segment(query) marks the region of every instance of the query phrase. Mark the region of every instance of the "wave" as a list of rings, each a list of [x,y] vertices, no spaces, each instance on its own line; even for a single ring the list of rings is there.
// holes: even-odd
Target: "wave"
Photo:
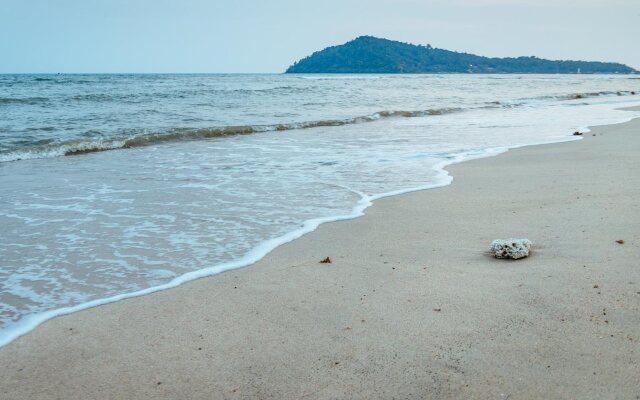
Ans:
[[[30,105],[45,103],[49,101],[49,98],[45,97],[34,97],[14,98],[0,97],[0,106],[5,105],[17,104]]]
[[[566,101],[584,99],[599,97],[630,96],[640,94],[640,91],[624,90],[626,91],[611,91],[589,92],[585,92],[556,95],[549,95],[533,97],[521,98],[515,100],[505,101],[493,101],[485,103],[485,105],[479,108],[513,108],[522,106],[532,102],[551,101]]]
[[[387,118],[409,118],[442,115],[474,109],[501,108],[519,107],[531,101],[543,101],[548,100],[561,101],[583,99],[604,96],[613,96],[636,95],[637,91],[612,91],[590,92],[534,97],[507,102],[495,101],[487,102],[479,106],[464,108],[444,108],[421,110],[387,110],[376,112],[372,114],[344,119],[334,119],[297,122],[268,125],[253,125],[204,128],[171,128],[163,132],[128,135],[117,135],[110,138],[99,137],[76,139],[39,145],[32,144],[19,149],[0,152],[0,163],[31,159],[78,155],[102,151],[149,146],[161,143],[168,142],[208,139],[265,132],[340,126],[370,122]],[[8,99],[15,101],[43,101],[47,98],[30,98],[28,99]],[[7,99],[0,98],[0,104]]]
[[[634,91],[604,91],[600,92],[595,92],[579,93],[566,96],[560,96],[559,100],[566,100],[581,99],[593,97],[606,96],[617,96],[634,95],[637,93]]]
[[[208,94],[225,96],[232,95],[241,95],[245,96],[258,95],[266,95],[282,93],[287,94],[304,92],[308,89],[294,86],[275,86],[277,87],[254,89],[185,89],[169,92],[134,93],[122,93],[118,94],[108,93],[91,93],[74,95],[62,99],[62,101],[75,102],[126,102],[153,101],[159,99],[185,99],[204,94]]]
[[[75,95],[69,98],[74,101],[92,101],[97,102],[112,101],[118,99],[115,96],[103,93],[92,93],[90,94],[85,94]],[[124,98],[127,96],[121,96]]]
[[[618,96],[622,96],[635,95],[639,92],[627,90],[622,91],[611,91],[589,92],[574,93],[568,94],[559,95],[539,96],[539,97],[520,99],[523,100],[573,100],[591,98],[595,97]]]
[[[67,75],[61,75],[56,76],[44,77],[34,77],[33,80],[35,82],[48,82],[54,84],[82,84],[93,83],[96,81],[92,79],[79,79],[75,77]]]
[[[439,115],[461,111],[461,108],[443,108],[439,109],[408,111],[381,111],[370,115],[351,118],[287,123],[270,125],[259,125],[233,126],[206,128],[173,128],[163,132],[128,136],[119,136],[111,138],[84,138],[52,143],[42,146],[33,146],[17,150],[0,153],[0,163],[31,159],[78,155],[109,150],[123,149],[148,146],[166,142],[209,139],[231,136],[245,135],[262,132],[283,131],[324,127],[331,127],[370,122],[384,118],[406,118]]]
[[[300,93],[308,91],[308,88],[303,87],[289,86],[275,86],[275,87],[252,89],[247,89],[243,88],[237,89],[209,89],[204,91],[215,93],[230,93],[249,94],[253,94],[281,92],[291,93],[292,92],[300,92]]]

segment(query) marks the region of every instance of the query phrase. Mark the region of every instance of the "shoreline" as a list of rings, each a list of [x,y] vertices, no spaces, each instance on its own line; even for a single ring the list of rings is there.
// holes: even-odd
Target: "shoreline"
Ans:
[[[181,345],[189,346],[189,343],[198,342],[198,337],[185,338],[186,330],[178,326],[181,324],[198,325],[204,321],[192,321],[180,314],[174,303],[180,303],[186,298],[193,306],[193,310],[201,315],[209,315],[202,309],[207,307],[206,303],[204,305],[199,300],[203,299],[190,293],[192,289],[196,290],[200,295],[209,293],[209,304],[211,300],[218,300],[222,305],[218,305],[215,301],[210,306],[222,308],[211,314],[216,314],[215,317],[229,322],[239,322],[234,320],[233,315],[239,311],[239,315],[253,316],[248,312],[251,307],[258,307],[261,303],[263,307],[267,307],[272,316],[276,315],[288,322],[291,327],[294,327],[294,333],[298,334],[289,339],[305,343],[306,346],[318,350],[318,353],[330,353],[333,345],[333,340],[327,340],[327,336],[318,334],[322,345],[316,343],[309,343],[305,339],[307,336],[301,334],[303,332],[307,333],[309,328],[317,328],[330,337],[340,337],[346,333],[354,332],[357,329],[364,329],[363,332],[367,332],[367,343],[383,345],[379,342],[385,340],[378,338],[375,331],[368,331],[362,327],[366,324],[367,319],[365,318],[356,329],[356,320],[349,322],[350,326],[347,327],[330,326],[329,328],[326,324],[319,324],[315,322],[307,326],[299,326],[299,321],[293,321],[278,313],[279,311],[270,308],[275,306],[274,304],[269,304],[271,297],[267,295],[272,294],[269,292],[264,292],[264,281],[268,282],[269,289],[279,293],[282,289],[287,288],[295,293],[291,295],[299,300],[302,297],[310,297],[316,300],[315,304],[322,303],[323,297],[313,294],[313,281],[310,281],[308,278],[313,277],[322,280],[328,277],[318,275],[326,275],[327,269],[320,264],[317,264],[317,260],[323,258],[319,251],[329,252],[328,248],[339,247],[341,244],[343,253],[357,252],[356,250],[343,247],[347,244],[336,243],[334,236],[342,237],[343,240],[346,238],[359,241],[364,240],[359,237],[368,235],[368,230],[363,230],[363,226],[375,226],[378,228],[398,221],[398,216],[394,214],[396,218],[390,220],[386,215],[385,208],[393,210],[398,208],[411,208],[415,211],[421,209],[411,202],[431,202],[433,199],[428,198],[435,195],[433,193],[437,193],[437,197],[447,197],[441,194],[449,189],[450,192],[454,186],[458,190],[462,185],[447,185],[438,189],[426,190],[418,189],[418,191],[412,191],[401,196],[386,197],[386,198],[376,199],[376,207],[369,208],[363,217],[342,222],[336,222],[332,224],[324,224],[320,226],[314,232],[306,234],[294,241],[289,241],[287,245],[278,247],[254,264],[253,268],[240,268],[221,275],[216,275],[216,278],[192,281],[170,291],[161,291],[154,294],[110,304],[90,311],[78,312],[61,318],[56,318],[44,323],[42,326],[0,349],[0,368],[3,370],[0,386],[7,394],[10,387],[12,390],[36,390],[32,387],[15,387],[19,382],[29,378],[39,378],[38,381],[41,381],[46,368],[51,368],[50,374],[64,374],[65,371],[60,371],[60,367],[54,367],[52,364],[47,367],[47,363],[57,364],[60,357],[67,358],[65,365],[72,365],[74,369],[86,369],[88,365],[80,366],[97,360],[102,362],[99,367],[109,369],[111,372],[117,373],[113,369],[113,364],[118,365],[124,360],[122,358],[111,359],[108,363],[104,357],[110,357],[102,353],[110,352],[109,350],[127,348],[133,351],[131,353],[120,353],[121,357],[126,357],[126,354],[137,354],[129,357],[135,357],[136,360],[154,358],[158,355],[148,354],[154,351],[152,347],[145,347],[144,345],[149,344],[132,338],[139,335],[144,337],[155,337],[157,339],[157,335],[162,335],[164,333],[157,331],[159,326],[163,326],[163,322],[157,322],[158,319],[173,326],[176,331],[183,332],[174,338],[174,349],[166,349],[174,357],[180,358],[176,354],[181,354]],[[233,377],[235,368],[229,367],[231,369],[217,373],[218,381],[208,383],[218,389],[213,392],[219,395],[219,397],[297,397],[296,395],[303,392],[297,393],[291,388],[291,385],[281,381],[277,384],[272,371],[246,371],[246,367],[239,369],[245,372],[240,377]],[[477,182],[465,175],[477,174],[477,169],[485,170],[493,168],[492,165],[510,165],[505,161],[494,161],[510,158],[512,163],[515,156],[513,154],[516,153],[531,156],[531,154],[544,158],[546,151],[554,146],[562,147],[570,145],[566,141],[557,144],[531,145],[503,153],[501,157],[483,157],[482,159],[447,166],[447,171],[462,170],[460,177],[458,173],[449,172],[449,176],[454,176],[456,180],[470,181],[469,182]],[[381,265],[376,265],[376,268],[385,268],[385,276],[392,272],[386,271],[385,264],[393,261],[387,260],[386,253],[395,253],[396,258],[402,259],[399,265],[408,263],[407,255],[405,253],[414,254],[413,263],[409,263],[413,266],[409,269],[412,274],[417,274],[414,278],[424,279],[423,272],[417,269],[414,271],[416,266],[413,263],[421,263],[416,255],[420,253],[423,256],[431,253],[422,253],[416,248],[415,237],[406,248],[407,242],[395,243],[395,247],[385,242],[395,240],[393,235],[389,236],[385,234],[363,242],[360,244],[366,248],[374,243],[374,246],[387,249],[380,256]],[[468,260],[471,263],[488,264],[498,269],[514,266],[526,265],[527,263],[536,263],[540,258],[544,258],[545,253],[551,247],[545,242],[540,243],[535,237],[530,237],[534,241],[534,253],[531,258],[517,264],[506,264],[485,257],[483,253],[488,245],[488,241],[484,247],[475,247],[463,248],[459,250],[468,256],[468,253],[475,255]],[[145,390],[145,393],[156,397],[163,397],[162,393],[154,391],[160,387],[163,389],[167,389],[167,380],[154,382],[155,386],[139,386],[150,377],[141,371],[139,373],[126,374],[131,384],[125,388],[109,387],[111,395],[106,394],[107,392],[102,393],[105,397],[118,397],[116,394],[121,393],[117,391],[126,389],[144,396],[139,390]],[[321,376],[316,379],[318,382],[305,382],[313,388],[319,388],[327,382],[332,382],[319,393],[318,397],[332,397],[330,389],[337,391],[335,393],[347,393],[338,389],[345,386],[338,384],[338,381],[330,380],[335,377],[330,371],[339,369],[337,366],[344,366],[347,362],[343,361],[333,361],[338,363],[333,365],[327,364],[329,366],[326,372],[322,367],[325,366],[324,362],[317,367],[317,372]],[[455,357],[440,355],[441,359],[447,358],[450,364],[452,363],[455,367],[450,368],[446,366],[447,363],[438,363],[438,368],[433,368],[441,372],[431,374],[432,376],[439,376],[439,379],[432,379],[433,382],[438,382],[436,385],[442,397],[452,396],[455,394],[469,394],[473,392],[465,391],[461,387],[457,387],[457,392],[451,391],[451,386],[443,385],[442,367],[447,372],[447,379],[459,376],[459,371],[462,367],[454,363]],[[349,261],[349,259],[361,260],[362,254],[358,254],[359,257],[352,257],[345,255],[343,258],[333,256],[334,263],[328,267],[333,271],[334,267],[348,267],[349,271],[341,271],[342,278],[352,278],[354,273],[365,271],[371,272],[367,266],[371,261],[368,261],[363,265],[361,261]],[[240,343],[234,343],[234,338],[219,339],[220,343],[207,343],[213,347],[218,346],[218,350],[226,349],[227,352],[213,352],[214,356],[217,354],[226,354],[230,364],[238,364],[237,358],[251,358],[251,352],[248,353],[246,348],[238,351],[229,351],[234,348],[231,344],[240,345]],[[435,395],[437,393],[424,390],[420,391],[419,388],[414,384],[407,384],[406,380],[396,374],[396,381],[387,382],[389,384],[381,391],[389,395],[396,393],[402,393],[392,388],[398,389],[396,385],[403,381],[407,387],[413,390],[409,393],[414,395]],[[621,125],[608,125],[594,128],[592,130],[597,136],[593,137],[596,140],[602,140],[602,131],[615,130],[617,131],[638,130],[638,126],[640,126],[640,120],[637,119]],[[287,360],[295,364],[301,361],[298,358],[303,358],[312,361],[308,356],[312,350],[297,349],[300,353],[300,357],[289,357],[283,353],[283,348],[274,341],[272,351],[269,353],[275,360]],[[131,317],[132,310],[136,312],[138,307],[142,307],[146,312],[141,314],[144,318],[141,321],[136,321],[134,324],[140,324],[140,326],[121,327],[126,330],[125,336],[117,336],[122,333],[113,328],[119,324],[113,325],[114,322],[127,321],[127,316]],[[391,371],[375,359],[367,363],[361,359],[358,365],[361,369],[372,363],[379,368],[374,371],[368,371],[368,376],[374,376],[383,380],[384,373],[394,372],[391,376],[397,372],[395,368]],[[232,296],[238,302],[231,301],[224,296],[230,296],[236,289],[241,287],[236,284],[232,289],[226,286],[236,281],[241,276],[250,293],[243,295],[250,297],[244,299],[242,297]],[[352,282],[349,279],[341,279],[339,282],[345,286],[351,285],[352,290],[345,290],[344,292],[357,292],[359,288],[361,292],[365,287],[369,287],[367,277],[358,277],[358,282]],[[70,398],[80,397],[83,393],[77,393],[74,389],[78,390],[80,383],[77,376],[75,379],[68,379],[77,384],[58,388],[62,391],[59,396]],[[409,225],[406,230],[412,231],[410,234],[401,229],[403,227],[396,227],[395,233],[401,236],[414,234],[420,236],[416,231],[426,229],[429,231],[438,227],[431,227],[426,224],[425,227],[412,225],[410,220],[402,222]],[[450,248],[443,250],[443,246],[439,251],[437,247],[432,250],[435,255],[442,251],[448,254],[440,262],[446,264],[463,260]],[[407,290],[415,297],[421,297],[420,288],[415,287],[411,281],[403,281],[403,284],[397,289],[406,292]],[[241,383],[246,382],[246,379],[237,379],[242,377],[253,376],[259,381],[255,392],[248,392],[253,394],[248,394],[246,385],[243,386]],[[61,339],[66,337],[67,343],[59,343],[68,350],[68,354],[59,353],[59,349],[48,348],[53,338]],[[323,322],[335,322],[335,316],[332,316],[331,313],[341,314],[341,310],[335,310],[335,307],[328,307],[322,315]],[[218,325],[218,329],[228,334],[229,331],[235,332],[240,337],[246,337],[247,333],[234,326]],[[352,299],[345,293],[341,292],[341,296],[346,296],[349,300],[344,307],[355,312],[358,304],[366,300],[362,300],[366,296],[360,298],[359,302],[357,299]],[[447,308],[444,305],[436,305],[424,308],[421,311],[429,312],[430,314],[439,313]],[[223,390],[222,387],[228,383],[235,382],[244,389],[239,394],[231,389],[229,391]],[[16,372],[11,366],[14,363],[23,365],[26,369],[30,369],[34,374],[30,374],[26,377],[22,371]],[[458,318],[461,316],[473,320],[475,317],[468,314],[462,307],[454,310],[458,313],[452,317]],[[87,359],[78,354],[89,348],[97,352],[93,354],[96,357]],[[475,177],[475,179],[479,179],[481,183],[475,183],[473,186],[480,186],[488,185],[486,173]],[[475,233],[462,225],[456,225],[455,228],[473,237]],[[302,371],[292,371],[286,368],[275,368],[281,372],[286,371],[289,375],[299,376]],[[308,321],[311,316],[308,312],[303,312],[301,315],[298,308],[297,316]],[[189,363],[179,363],[179,370],[197,368],[189,365]],[[343,372],[340,376],[348,382],[350,376],[352,382],[355,375]],[[455,274],[464,275],[471,272],[457,266]],[[415,330],[415,326],[412,326],[412,329],[407,328],[409,333],[422,337],[422,332]],[[356,379],[352,384],[361,389],[366,381]],[[48,398],[40,391],[41,397],[33,392],[28,396],[24,393],[22,395],[33,398]],[[379,315],[383,315],[389,319],[394,319],[393,315],[388,315],[383,309],[377,310]],[[506,171],[503,172],[510,182],[518,177]],[[168,363],[163,365],[154,364],[154,367],[162,369],[162,366],[170,370],[174,367]],[[444,279],[452,271],[441,271],[442,274],[437,274],[440,279]],[[478,205],[475,205],[475,212],[471,212],[466,218],[476,218]],[[531,299],[534,303],[544,303],[544,298],[539,298],[535,296]],[[394,362],[386,351],[383,358],[386,362]],[[590,135],[579,141],[573,146],[593,139]],[[280,273],[270,276],[264,271],[270,269]],[[290,280],[285,282],[275,280],[277,277],[288,277]],[[632,240],[628,240],[625,249],[635,246]],[[407,304],[395,304],[398,309],[404,310]],[[231,316],[223,312],[218,316],[218,311],[232,310]],[[66,327],[70,325],[82,327],[79,334],[77,329]],[[445,330],[455,331],[455,326],[447,325]],[[248,323],[249,325],[244,327],[249,328],[252,326],[250,322],[244,321],[238,325],[241,326]],[[116,375],[108,375],[112,379],[110,382],[117,386],[117,381],[112,381]],[[425,376],[418,380],[423,383],[430,380]],[[102,329],[96,326],[106,324],[111,328]],[[278,332],[278,327],[267,324],[267,326]],[[549,214],[538,215],[536,218],[544,219]],[[451,293],[442,297],[452,301]],[[480,322],[469,326],[471,328],[483,325]],[[261,344],[256,338],[248,343]],[[406,340],[400,341],[410,347],[411,342]],[[103,383],[104,380],[97,376],[91,377]],[[295,267],[288,266],[285,274],[284,265],[287,264],[295,265]],[[495,305],[500,307],[505,307],[504,303],[497,302]],[[99,336],[101,340],[106,340],[106,343],[101,344],[97,342]],[[260,297],[260,302],[252,303],[252,300],[256,300],[254,297]],[[558,193],[559,190],[556,186],[549,189]],[[215,289],[212,294],[210,290],[206,289],[209,285]],[[401,359],[410,359],[410,354],[403,354],[405,356]],[[295,269],[304,270],[304,273],[296,273]],[[448,199],[454,203],[461,201],[457,199]],[[221,285],[227,290],[221,290],[220,294],[218,291]],[[253,321],[259,327],[264,327],[261,323]],[[388,339],[394,337],[384,334],[382,336]],[[84,378],[90,378],[92,374],[84,374]],[[424,222],[424,216],[415,216]],[[224,360],[217,360],[218,363],[227,364]],[[549,395],[563,392],[545,392]],[[413,366],[417,367],[422,364],[413,362]],[[142,349],[134,349],[136,345],[141,345]],[[372,296],[375,289],[369,291],[369,296]],[[268,331],[266,336],[273,338],[273,331],[270,336]],[[105,384],[102,388],[106,390],[109,385]],[[190,392],[195,398],[198,397],[196,393]],[[479,254],[482,256],[481,260],[475,257]],[[520,233],[519,227],[512,228]],[[336,290],[333,286],[324,288]],[[365,359],[361,352],[355,352]],[[481,358],[475,361],[487,362]],[[356,236],[347,232],[357,232]],[[477,268],[473,268],[474,273],[478,273]],[[210,330],[200,329],[200,331],[210,332]],[[51,357],[55,352],[59,357]],[[620,389],[633,389],[628,387],[617,388]],[[468,187],[461,191],[474,189]],[[381,324],[388,329],[387,325],[378,321]],[[107,335],[107,332],[113,334],[115,337]],[[396,325],[399,327],[404,327],[401,323]],[[546,186],[544,181],[538,183]],[[410,371],[418,373],[415,368]],[[574,163],[580,162],[580,160],[573,160]],[[445,285],[449,290],[454,288]],[[426,388],[428,385],[417,385]],[[492,198],[486,193],[482,195]],[[283,337],[282,333],[275,337]],[[185,390],[189,386],[181,386]],[[446,303],[441,298],[440,303]],[[286,378],[282,375],[278,375],[280,378]],[[40,384],[47,384],[47,382],[39,382]],[[628,341],[637,345],[633,340]],[[324,270],[325,274],[317,270]],[[306,311],[313,311],[307,307]],[[637,361],[637,354],[633,360]],[[519,325],[517,322],[513,322],[514,325]],[[483,395],[490,392],[481,392]],[[288,392],[282,390],[289,388]],[[391,271],[396,271],[396,266]],[[296,367],[293,365],[288,366],[292,368]],[[574,141],[570,137],[568,141]],[[434,288],[437,291],[443,289]],[[304,310],[304,306],[298,306]],[[430,321],[432,319],[432,315],[429,316]],[[409,325],[409,321],[403,321]],[[271,379],[265,379],[270,375]],[[163,392],[166,398],[167,392]],[[517,277],[510,276],[516,280]],[[10,397],[10,398],[21,398],[21,397]],[[439,221],[446,224],[446,221]],[[553,221],[546,221],[553,224]],[[302,258],[302,265],[299,265]],[[514,274],[510,271],[507,274]],[[636,341],[638,338],[635,332]],[[608,135],[603,136],[608,139]],[[595,155],[590,155],[591,157],[596,157]],[[448,204],[446,200],[443,204]],[[167,332],[169,336],[172,332]],[[584,382],[584,384],[589,384],[589,382]],[[330,231],[333,233],[329,234],[327,232]],[[398,265],[397,270],[401,269]],[[352,366],[351,372],[355,367]],[[633,219],[633,213],[630,217]],[[336,284],[336,282],[327,282]],[[478,290],[477,286],[473,288]],[[478,277],[481,281],[482,277]],[[567,167],[565,162],[564,167]],[[293,268],[293,271],[288,271]],[[448,353],[442,350],[443,353]],[[504,371],[505,374],[509,371]],[[444,229],[450,231],[451,229]],[[377,252],[377,250],[370,251]],[[547,388],[547,389],[554,389],[554,388]],[[176,393],[183,393],[182,391]]]
[[[0,349],[20,337],[36,329],[42,324],[52,319],[120,301],[145,296],[162,291],[173,289],[195,280],[211,277],[219,274],[254,265],[276,249],[315,231],[320,226],[324,224],[350,220],[362,217],[367,209],[373,205],[375,201],[394,196],[446,187],[452,183],[453,179],[447,168],[453,165],[475,160],[494,157],[513,150],[528,147],[571,142],[583,139],[583,137],[568,136],[562,139],[530,144],[491,148],[485,148],[481,154],[473,154],[465,153],[457,155],[432,167],[437,174],[437,182],[416,187],[398,190],[375,195],[366,195],[357,191],[361,198],[348,214],[311,219],[303,222],[300,228],[281,236],[263,241],[241,258],[183,274],[164,284],[126,293],[122,293],[105,298],[93,300],[72,306],[55,309],[25,317],[21,323],[7,330],[5,335],[0,335]],[[623,124],[640,117],[629,116],[611,125]],[[618,109],[624,111],[640,111],[640,107],[631,106]],[[589,133],[593,127],[585,126],[578,129],[584,133]]]

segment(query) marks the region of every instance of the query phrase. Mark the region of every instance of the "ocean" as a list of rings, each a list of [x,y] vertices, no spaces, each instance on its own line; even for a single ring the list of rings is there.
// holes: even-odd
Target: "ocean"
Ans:
[[[620,107],[640,105],[640,78],[632,75],[218,75],[92,75],[0,75],[0,346],[5,344],[51,317],[126,298],[172,287],[187,281],[251,264],[276,247],[311,231],[324,222],[358,217],[376,198],[445,185],[453,180],[443,168],[452,163],[493,155],[521,146],[581,139],[572,132],[587,132],[587,126],[618,123],[640,116],[640,112],[620,111]]]

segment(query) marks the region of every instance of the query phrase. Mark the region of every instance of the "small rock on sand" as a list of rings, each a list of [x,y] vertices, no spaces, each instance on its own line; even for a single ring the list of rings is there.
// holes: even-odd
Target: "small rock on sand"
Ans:
[[[496,258],[505,259],[520,259],[528,256],[532,243],[529,239],[505,239],[507,240],[497,239],[491,243],[490,249]]]

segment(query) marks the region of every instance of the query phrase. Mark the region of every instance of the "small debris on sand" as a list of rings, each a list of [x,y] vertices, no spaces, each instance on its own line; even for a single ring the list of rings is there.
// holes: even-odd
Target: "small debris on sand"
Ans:
[[[575,136],[582,136],[583,134],[582,132],[576,131],[572,134]]]
[[[441,308],[434,308],[433,311],[440,312],[441,310]]]
[[[624,240],[620,239],[615,241],[617,242],[616,243],[620,244],[624,244],[625,242]]]
[[[332,263],[332,259],[331,261],[330,257],[326,257],[326,258],[320,261],[319,263]]]
[[[496,258],[503,259],[519,259],[528,257],[532,242],[527,239],[505,239],[507,240],[496,239],[491,243],[490,250]]]
[[[599,288],[599,285],[595,284],[594,286],[593,284],[593,288]]]

